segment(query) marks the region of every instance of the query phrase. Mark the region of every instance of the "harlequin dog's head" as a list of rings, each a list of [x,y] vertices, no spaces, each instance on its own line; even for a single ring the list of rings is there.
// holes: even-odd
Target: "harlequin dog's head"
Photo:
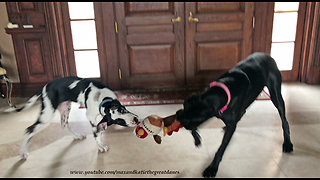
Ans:
[[[139,122],[138,120],[138,116],[130,112],[116,99],[108,98],[106,98],[100,103],[99,108],[100,113],[103,117],[103,119],[99,122],[97,124],[99,130],[105,130],[107,126],[114,124],[115,124],[128,127],[132,127],[136,126]]]

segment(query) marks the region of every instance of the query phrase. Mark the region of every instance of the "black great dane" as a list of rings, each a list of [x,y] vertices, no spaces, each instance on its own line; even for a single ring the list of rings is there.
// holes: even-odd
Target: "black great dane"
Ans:
[[[216,153],[214,158],[210,165],[204,170],[203,175],[205,177],[215,177],[218,170],[219,164],[232,136],[236,129],[237,123],[245,113],[247,108],[253,103],[265,86],[269,89],[271,101],[277,109],[281,117],[284,140],[283,147],[283,152],[287,153],[293,151],[293,146],[290,137],[290,132],[288,123],[286,119],[285,110],[285,105],[281,93],[281,84],[282,80],[280,72],[274,59],[268,55],[263,53],[254,53],[239,63],[232,69],[223,75],[216,81],[210,84],[210,88],[200,94],[194,95],[184,101],[183,109],[176,111],[177,120],[187,129],[190,130],[195,140],[195,145],[199,146],[201,142],[200,136],[197,131],[198,126],[214,116],[222,120],[226,125],[224,128],[225,131],[222,142]]]

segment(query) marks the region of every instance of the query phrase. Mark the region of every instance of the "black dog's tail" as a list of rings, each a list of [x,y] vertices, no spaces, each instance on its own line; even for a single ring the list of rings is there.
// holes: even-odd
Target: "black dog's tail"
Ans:
[[[5,110],[4,112],[18,112],[26,110],[33,106],[36,102],[38,98],[39,98],[42,93],[42,91],[40,91],[38,92],[28,100],[28,101],[25,105],[20,108],[11,107]]]
[[[199,147],[201,144],[201,136],[198,134],[197,129],[193,129],[192,131],[191,129],[191,133],[195,141],[195,146]]]

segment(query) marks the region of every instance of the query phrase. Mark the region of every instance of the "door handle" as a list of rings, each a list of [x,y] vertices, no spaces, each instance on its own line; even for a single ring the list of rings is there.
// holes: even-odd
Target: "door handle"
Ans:
[[[192,13],[193,12],[189,12],[189,19],[188,17],[189,22],[199,22],[199,19],[197,18],[193,18]]]
[[[181,17],[179,16],[176,18],[171,19],[172,23],[180,22],[181,21]]]

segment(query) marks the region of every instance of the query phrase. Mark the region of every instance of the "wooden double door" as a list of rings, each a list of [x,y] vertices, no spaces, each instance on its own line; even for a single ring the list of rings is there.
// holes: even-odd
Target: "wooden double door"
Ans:
[[[223,73],[237,64],[237,62],[246,57],[252,52],[252,31],[253,13],[254,7],[253,3],[243,2],[113,2],[115,20],[117,45],[119,64],[119,71],[121,74],[121,88],[172,87],[176,87],[205,85],[219,77]]]

